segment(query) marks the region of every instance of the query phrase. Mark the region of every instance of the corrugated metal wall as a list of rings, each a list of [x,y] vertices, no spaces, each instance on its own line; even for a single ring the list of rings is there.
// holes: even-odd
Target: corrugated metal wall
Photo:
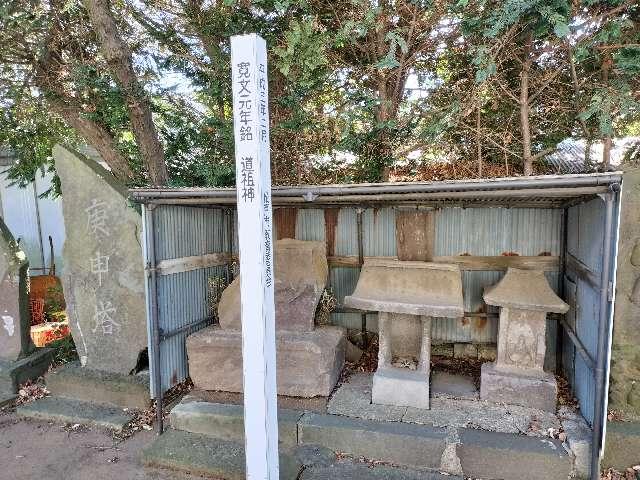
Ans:
[[[492,256],[514,253],[530,256],[544,255],[561,256],[562,211],[557,209],[457,208],[443,208],[435,211],[435,256],[445,256],[462,254]],[[229,221],[230,210],[201,208],[162,204],[154,210],[154,224],[157,262],[180,257],[235,251],[237,244],[235,219]],[[200,328],[212,322],[207,299],[208,281],[211,277],[221,277],[229,274],[224,266],[158,276],[158,305],[160,326],[165,334],[205,319]],[[364,256],[396,256],[396,210],[392,208],[366,208],[362,214]],[[432,333],[434,342],[496,342],[498,319],[479,316],[462,319],[435,319]],[[184,341],[189,331],[171,337],[162,342],[161,353],[163,391],[186,378],[188,368]],[[345,207],[337,212],[333,255],[338,256],[358,256],[357,208]],[[496,283],[502,277],[502,272],[486,271],[463,271],[465,311],[484,313],[482,294],[485,287]],[[326,241],[325,211],[314,208],[299,208],[295,214],[295,235],[297,239]],[[359,273],[358,267],[331,267],[329,283],[339,303],[355,289]],[[333,324],[360,329],[361,315],[357,313],[333,313]],[[377,315],[368,315],[367,329],[377,331]],[[547,274],[551,284],[557,291],[558,273]]]
[[[226,277],[227,273],[225,266],[212,267],[165,275],[157,276],[158,300],[158,321],[163,333],[168,334],[193,324],[198,324],[198,328],[188,330],[169,337],[162,341],[160,350],[162,389],[165,391],[188,377],[188,365],[185,347],[185,339],[191,332],[209,325],[213,322],[208,296],[210,278]],[[162,205],[154,210],[156,261],[214,253],[231,252],[231,245],[227,217],[231,211],[190,207]],[[152,338],[151,331],[148,338]]]
[[[559,256],[561,248],[562,211],[555,209],[457,208],[444,208],[436,211],[436,237],[434,253],[437,257],[464,254],[493,256],[511,253],[533,256],[543,254]],[[364,256],[396,256],[396,243],[395,208],[370,208],[363,211],[363,244]],[[497,318],[471,317],[463,320],[440,318],[433,322],[432,339],[441,342],[495,342],[497,335]],[[338,215],[334,252],[336,256],[358,256],[357,212],[355,208],[340,208]],[[463,272],[463,286],[466,312],[480,312],[484,307],[482,294],[485,287],[497,283],[502,276],[502,272]],[[322,209],[298,209],[295,238],[303,240],[325,240],[324,216]],[[331,269],[330,284],[337,299],[341,305],[344,297],[352,293],[358,280],[358,268],[335,267]],[[361,318],[358,313],[334,313],[333,318],[334,323],[349,328],[360,328]],[[368,329],[377,331],[377,320],[375,315],[368,315]],[[557,292],[558,274],[548,274],[549,281]]]
[[[602,271],[602,264],[605,206],[603,200],[595,199],[568,209],[567,228],[567,254],[571,255],[592,272],[593,276],[599,282]],[[599,307],[599,284],[592,284],[572,270],[567,270],[565,278],[566,301],[570,304],[570,310],[566,316],[566,321],[573,329],[591,358],[596,359],[598,335]],[[595,381],[594,374],[565,333],[563,340],[563,368],[578,400],[583,415],[591,424],[593,420],[595,399]]]

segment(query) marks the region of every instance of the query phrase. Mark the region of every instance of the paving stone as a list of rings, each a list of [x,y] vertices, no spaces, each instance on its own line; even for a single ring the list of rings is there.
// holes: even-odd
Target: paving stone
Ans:
[[[92,369],[87,367],[82,367],[77,363],[70,363],[50,372],[45,379],[48,390],[55,396],[73,399],[88,402],[105,404],[123,408],[147,409],[150,403],[149,380],[148,375],[128,375]]]
[[[465,476],[473,478],[511,480],[567,480],[572,468],[572,460],[560,441],[547,438],[538,438],[468,429],[460,429],[460,441],[457,450]]]
[[[305,470],[299,479],[304,480],[360,480],[364,479],[379,480],[462,480],[462,477],[441,474],[436,472],[423,471],[389,466],[381,465],[372,466],[368,464],[343,462],[329,466],[310,468]]]
[[[305,414],[299,422],[299,443],[320,445],[338,452],[343,452],[373,460],[380,460],[400,465],[423,468],[439,468],[446,443],[447,433],[445,429],[406,424],[398,422],[380,422],[329,415]]]
[[[223,440],[242,442],[244,438],[243,405],[230,405],[196,401],[188,401],[180,403],[171,410],[170,421],[172,428],[194,433],[205,434]],[[297,445],[297,423],[303,412],[290,410],[279,409],[278,413],[279,437],[279,444],[288,447],[293,447]]]
[[[132,417],[120,409],[73,400],[54,397],[47,397],[17,407],[17,413],[20,417],[54,422],[92,425],[111,429],[119,432],[131,421]]]
[[[152,444],[143,451],[142,461],[145,466],[166,468],[189,472],[193,474],[206,475],[227,480],[245,480],[245,459],[244,446],[239,443],[215,439],[209,436],[176,430],[168,430],[157,438]],[[280,480],[293,480],[298,478],[303,466],[291,452],[281,452],[279,458]]]
[[[391,421],[400,421],[406,412],[407,407],[373,404],[371,403],[372,377],[368,375],[355,378],[353,384],[351,382],[344,384],[334,393],[327,406],[327,412],[331,414],[342,415],[370,420]]]
[[[434,396],[442,394],[452,396],[458,398],[476,399],[479,395],[478,389],[476,387],[472,378],[468,376],[454,374],[439,371],[437,372],[431,371],[431,391]]]
[[[545,435],[549,428],[559,429],[560,425],[558,418],[552,413],[515,405],[504,405],[469,399],[456,398],[442,395],[432,396],[430,410],[413,408],[393,407],[371,404],[371,374],[358,373],[351,376],[335,392],[329,402],[327,413],[357,418],[385,421],[398,421],[442,427],[469,427],[501,432],[534,435]],[[538,428],[529,429],[531,424]]]

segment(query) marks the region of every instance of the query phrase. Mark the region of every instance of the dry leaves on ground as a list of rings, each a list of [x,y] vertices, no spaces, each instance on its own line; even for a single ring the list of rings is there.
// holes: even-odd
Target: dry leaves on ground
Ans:
[[[640,465],[636,465],[627,469],[624,472],[618,471],[612,468],[606,470],[602,472],[601,479],[604,480],[640,480]]]
[[[48,391],[40,379],[33,381],[30,380],[20,386],[18,393],[18,397],[16,401],[16,406],[28,403],[45,397],[49,395],[49,391]]]

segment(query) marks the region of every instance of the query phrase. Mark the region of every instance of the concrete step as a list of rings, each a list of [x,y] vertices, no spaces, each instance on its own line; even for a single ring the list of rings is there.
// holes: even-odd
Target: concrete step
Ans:
[[[305,469],[299,480],[361,480],[365,479],[372,480],[462,480],[462,477],[445,474],[437,472],[422,471],[392,466],[378,465],[373,466],[365,463],[341,462],[329,466],[313,467]]]
[[[120,431],[131,421],[132,416],[118,408],[58,397],[47,397],[22,405],[17,408],[17,415],[24,418],[64,423],[90,425]]]
[[[222,440],[233,441],[242,443],[244,439],[243,405],[222,404],[199,401],[190,397],[185,397],[178,405],[171,410],[169,421],[172,428],[183,431],[207,435]],[[300,411],[279,409],[278,413],[279,433],[279,442],[282,447],[293,447],[297,445],[297,422],[304,413]]]
[[[513,480],[566,480],[572,470],[572,460],[561,442],[553,439],[462,428],[440,428],[426,425],[358,419],[344,416],[294,411],[279,411],[280,444],[282,448],[318,446],[331,451],[414,469],[419,472],[423,470],[441,471],[475,478]],[[204,435],[224,441],[243,443],[242,406],[193,401],[187,397],[171,411],[170,422],[174,429]],[[361,467],[357,465],[345,469],[345,476],[354,468],[354,476]],[[313,475],[328,475],[332,470],[319,470]],[[381,469],[380,478],[395,478],[390,472],[388,477]],[[328,468],[332,465],[320,465]]]
[[[148,447],[143,451],[142,461],[145,466],[166,468],[174,470],[184,471],[200,475],[206,475],[226,480],[245,480],[245,456],[243,444],[218,439],[205,435],[170,429],[160,436]],[[280,480],[294,480],[298,478],[303,467],[302,463],[291,453],[280,451]]]
[[[93,403],[99,403],[124,408],[147,409],[150,403],[149,382],[149,375],[127,375],[111,373],[82,367],[78,363],[68,364],[49,373],[46,377],[46,384],[49,391],[55,396]]]

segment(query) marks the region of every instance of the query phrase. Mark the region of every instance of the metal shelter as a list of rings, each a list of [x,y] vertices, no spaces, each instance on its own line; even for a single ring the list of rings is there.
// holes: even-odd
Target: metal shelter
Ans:
[[[329,283],[339,303],[331,321],[347,327],[376,330],[375,313],[354,312],[340,306],[341,300],[352,292],[365,257],[398,257],[402,246],[398,236],[408,213],[429,211],[433,243],[431,261],[459,264],[462,270],[465,295],[465,318],[462,322],[449,319],[435,319],[432,338],[439,341],[496,342],[497,312],[482,305],[482,289],[498,281],[508,266],[543,269],[552,287],[571,307],[547,343],[557,345],[557,355],[551,367],[565,374],[594,433],[592,471],[597,475],[605,425],[614,294],[621,173],[598,174],[433,182],[273,187],[274,222],[279,237],[326,241],[330,273]],[[227,284],[233,275],[237,244],[234,209],[236,194],[233,188],[153,188],[130,190],[132,199],[143,206],[144,250],[147,275],[146,291],[152,395],[161,404],[163,393],[189,376],[184,339],[191,333],[216,321],[208,302],[212,283]]]

